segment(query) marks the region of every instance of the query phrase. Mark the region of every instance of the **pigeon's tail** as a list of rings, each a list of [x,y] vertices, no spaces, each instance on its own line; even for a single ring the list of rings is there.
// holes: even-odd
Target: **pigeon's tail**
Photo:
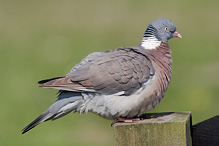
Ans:
[[[51,117],[52,116],[47,113],[44,113],[42,114],[33,121],[23,129],[22,130],[22,134],[26,133],[27,132],[42,122],[43,122],[50,119]]]
[[[45,121],[50,120],[54,120],[66,115],[67,114],[74,110],[77,111],[82,103],[83,103],[83,99],[81,95],[82,94],[78,92],[60,91],[60,93],[58,96],[58,100],[51,105],[48,109],[33,121],[23,129],[22,130],[22,134],[26,133],[27,132],[39,124]]]

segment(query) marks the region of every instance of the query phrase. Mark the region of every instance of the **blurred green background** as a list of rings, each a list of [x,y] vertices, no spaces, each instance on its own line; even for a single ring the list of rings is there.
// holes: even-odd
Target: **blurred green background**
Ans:
[[[1,74],[0,131],[0,145],[4,146],[9,145],[29,145],[34,146],[55,145],[92,145],[94,146],[113,145],[113,131],[110,125],[111,121],[103,119],[93,114],[71,114],[61,119],[51,122],[51,121],[41,124],[26,134],[21,136],[21,129],[43,112],[48,107],[56,100],[56,94],[57,90],[51,89],[44,89],[38,88],[37,81],[43,79],[59,76],[67,74],[74,65],[80,62],[80,60],[90,53],[100,51],[104,51],[124,46],[136,46],[141,40],[144,32],[148,23],[156,19],[163,17],[171,19],[177,26],[177,30],[183,37],[183,39],[173,39],[168,42],[172,50],[173,66],[173,74],[170,86],[165,97],[158,107],[153,112],[192,111],[193,120],[193,124],[217,115],[219,110],[219,100],[218,96],[219,92],[219,18],[218,0],[181,1],[177,0],[163,1],[135,0],[123,0],[117,1],[95,0],[91,1],[85,0],[65,0],[61,1],[53,0],[49,1],[37,0],[28,1],[22,0],[18,1],[14,0],[4,1],[0,0],[0,52]]]

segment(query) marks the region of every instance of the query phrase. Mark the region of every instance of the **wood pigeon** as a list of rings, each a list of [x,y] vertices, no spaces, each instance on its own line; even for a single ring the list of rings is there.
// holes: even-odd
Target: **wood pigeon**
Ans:
[[[79,64],[75,65],[67,75],[50,79],[39,81],[39,87],[46,88],[52,88],[59,89],[58,98],[49,108],[22,130],[22,135],[42,122],[50,120],[54,120],[66,115],[72,111],[82,113],[92,112],[106,119],[115,120],[112,124],[113,124],[119,121],[128,122],[132,122],[139,119],[140,116],[156,107],[160,102],[164,96],[171,78],[171,68],[172,62],[171,55],[171,51],[168,44],[168,40],[175,37],[182,38],[180,34],[176,32],[176,27],[174,23],[168,19],[161,18],[149,23],[142,40],[140,44],[134,47],[123,47],[104,52],[96,52],[90,54],[82,60]]]

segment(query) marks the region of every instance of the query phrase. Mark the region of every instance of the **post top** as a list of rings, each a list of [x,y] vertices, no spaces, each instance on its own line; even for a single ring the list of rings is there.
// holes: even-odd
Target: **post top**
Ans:
[[[176,122],[187,122],[185,121],[189,120],[190,116],[191,116],[191,112],[165,112],[163,113],[148,113],[141,116],[140,118],[144,120],[142,120],[133,122],[134,123],[117,123],[113,125],[116,126],[121,126],[134,125],[138,124],[153,123],[153,124],[155,123],[159,123]]]

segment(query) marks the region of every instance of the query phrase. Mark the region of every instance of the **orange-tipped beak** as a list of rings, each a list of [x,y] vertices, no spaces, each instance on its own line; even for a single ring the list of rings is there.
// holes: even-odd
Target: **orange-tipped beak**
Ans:
[[[174,34],[173,34],[175,37],[182,38],[182,37],[178,32],[174,32]]]

